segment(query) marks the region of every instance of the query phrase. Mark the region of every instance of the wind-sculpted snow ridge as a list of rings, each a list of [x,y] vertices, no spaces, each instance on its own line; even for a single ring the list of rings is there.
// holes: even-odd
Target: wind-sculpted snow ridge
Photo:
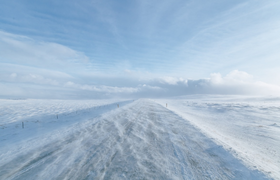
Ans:
[[[213,139],[216,143],[221,145],[239,159],[241,159],[249,168],[260,170],[268,176],[274,179],[280,179],[280,99],[271,97],[255,97],[233,96],[212,96],[199,95],[194,96],[188,96],[177,98],[162,100],[155,100],[165,107],[167,102],[168,108],[185,119],[197,128],[208,137]]]
[[[87,120],[73,126],[60,130],[59,132],[53,133],[51,137],[31,140],[22,145],[16,150],[10,150],[17,153],[15,157],[10,153],[5,153],[0,162],[0,179],[110,179],[222,179],[267,179],[264,175],[258,171],[249,169],[233,156],[206,136],[201,133],[187,121],[169,110],[150,100],[138,100],[131,103],[106,113],[100,117]],[[37,142],[42,142],[37,146],[33,146],[33,148],[26,148]],[[46,140],[50,138],[52,141]]]

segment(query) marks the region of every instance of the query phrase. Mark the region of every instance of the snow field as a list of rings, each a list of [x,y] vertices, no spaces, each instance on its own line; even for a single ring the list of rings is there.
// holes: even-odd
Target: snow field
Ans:
[[[115,99],[109,100],[44,100],[30,99],[16,100],[0,99],[0,113],[1,111],[0,125],[3,126],[7,124],[28,119],[31,117],[40,116],[54,116],[54,117],[58,114],[69,113],[74,112],[78,112],[82,110],[86,110],[91,108],[103,106],[109,104],[116,103],[124,100]]]
[[[106,106],[102,107],[102,112],[97,116],[91,116],[97,113],[85,113],[75,116],[69,117],[65,116],[65,123],[60,123],[62,126],[52,130],[53,126],[46,128],[52,133],[38,134],[31,136],[26,140],[23,135],[23,141],[18,141],[15,146],[0,147],[1,156],[0,167],[0,179],[268,179],[265,175],[255,170],[249,169],[227,151],[203,134],[196,128],[187,121],[171,111],[150,100],[125,101],[119,108],[109,108]],[[9,141],[13,144],[14,137],[11,133]],[[1,129],[2,132],[10,128]],[[26,131],[19,132],[24,135]],[[37,129],[34,125],[33,130]],[[67,121],[68,118],[73,120]],[[52,124],[60,124],[56,122]]]
[[[1,117],[0,121],[1,125],[0,132],[0,141],[1,145],[0,150],[0,158],[2,162],[7,161],[18,153],[18,149],[25,149],[21,151],[27,151],[52,140],[60,137],[66,131],[70,131],[78,126],[85,121],[94,119],[105,113],[117,108],[118,103],[121,107],[124,105],[133,101],[108,100],[103,102],[99,101],[79,101],[35,100],[25,100],[26,104],[21,100],[17,103],[12,100],[4,100],[8,105],[9,110],[4,111],[6,112],[10,111],[11,117],[7,119],[7,114]],[[31,109],[34,115],[25,117],[24,114],[30,114],[27,109]],[[0,109],[5,109],[6,105],[4,102]],[[22,127],[22,122],[24,122],[24,130]],[[36,111],[36,107],[38,107],[38,111]],[[34,142],[31,144],[27,142]],[[22,105],[23,109],[20,108]]]
[[[164,106],[168,102],[168,108],[188,121],[208,137],[213,139],[216,143],[221,145],[236,157],[242,160],[248,167],[262,171],[269,177],[276,179],[280,179],[280,102],[279,98],[250,97],[230,96],[188,96],[179,98],[160,100],[155,100]]]

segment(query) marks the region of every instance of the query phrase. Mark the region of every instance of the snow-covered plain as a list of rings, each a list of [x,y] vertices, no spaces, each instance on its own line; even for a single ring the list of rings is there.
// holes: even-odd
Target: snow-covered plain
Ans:
[[[0,100],[0,179],[271,179],[269,178],[280,179],[279,172],[279,108],[279,99],[254,99],[240,97],[208,96],[187,96],[173,99],[108,100],[71,101],[53,100]],[[24,121],[24,128],[21,127]]]
[[[174,99],[156,100],[162,104],[167,103],[169,109],[188,121],[206,135],[214,140],[217,144],[221,145],[239,159],[241,159],[246,165],[252,169],[257,169],[263,172],[269,177],[280,179],[280,98],[276,97],[255,97],[233,96],[220,96],[195,95],[191,96],[179,97]]]

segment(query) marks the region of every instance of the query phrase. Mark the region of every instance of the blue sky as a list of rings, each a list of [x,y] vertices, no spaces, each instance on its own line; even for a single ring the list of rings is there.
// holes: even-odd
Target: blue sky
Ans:
[[[48,0],[36,1],[16,0],[14,1],[2,1],[0,8],[0,85],[2,89],[1,96],[24,96],[31,97],[41,89],[52,89],[47,92],[56,92],[58,98],[67,91],[72,98],[81,92],[90,96],[98,97],[106,92],[106,97],[119,94],[132,96],[179,95],[198,93],[261,94],[273,94],[278,91],[280,83],[280,4],[279,0],[257,1],[225,1],[221,0],[205,1],[168,0],[154,1],[143,0],[127,1],[123,0],[115,1],[88,1],[60,1]],[[42,93],[33,97],[39,98],[52,96]],[[202,87],[198,90],[191,89],[191,85]],[[249,90],[254,87],[262,91]]]

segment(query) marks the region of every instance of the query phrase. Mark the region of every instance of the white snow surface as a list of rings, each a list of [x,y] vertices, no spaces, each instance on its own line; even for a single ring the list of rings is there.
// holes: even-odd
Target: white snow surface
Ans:
[[[4,99],[0,99],[0,113],[1,117],[0,121],[0,125],[8,124],[14,122],[21,121],[28,118],[38,116],[46,116],[51,115],[55,116],[58,114],[75,112],[78,111],[88,109],[105,105],[115,103],[121,100],[118,99],[106,100],[48,100],[28,99],[16,100]]]
[[[263,172],[269,177],[276,179],[280,179],[280,97],[253,97],[235,96],[193,95],[170,99],[158,100],[156,101],[165,106],[172,111],[188,121],[208,137],[213,139],[218,144],[222,146],[236,157],[244,162],[249,168],[259,170]]]
[[[86,101],[72,100],[0,100],[0,179],[272,179],[279,179],[279,112],[278,100],[262,102],[263,99],[246,99],[238,97],[187,96],[178,98],[150,100],[146,99],[134,100],[90,100]],[[24,128],[21,126],[24,121]]]

